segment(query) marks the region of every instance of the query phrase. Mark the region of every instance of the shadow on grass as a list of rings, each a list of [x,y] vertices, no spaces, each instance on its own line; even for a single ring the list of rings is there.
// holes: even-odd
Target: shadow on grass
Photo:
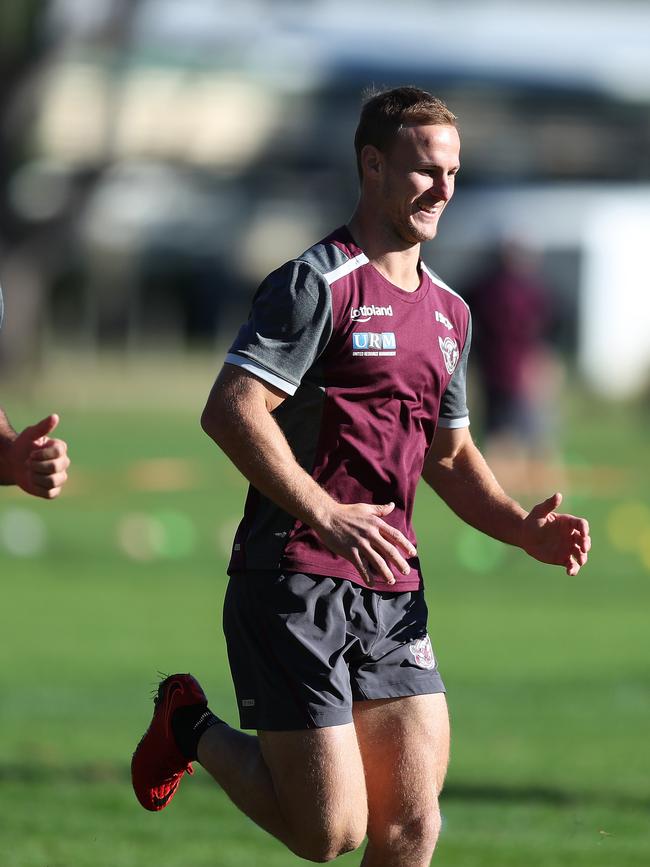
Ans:
[[[445,786],[442,797],[446,801],[508,803],[522,803],[557,806],[590,805],[650,809],[650,796],[643,797],[610,790],[606,792],[570,790],[545,786],[527,785],[503,785],[495,783],[452,783]],[[115,763],[88,763],[80,765],[61,765],[6,762],[0,764],[0,782],[14,782],[40,784],[57,781],[85,785],[109,783],[122,783],[130,785],[130,770],[126,765]],[[210,787],[215,784],[206,776],[198,776],[197,782]]]

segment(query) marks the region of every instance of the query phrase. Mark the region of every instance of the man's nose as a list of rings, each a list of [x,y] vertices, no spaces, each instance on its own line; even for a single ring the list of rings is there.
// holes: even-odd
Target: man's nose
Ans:
[[[451,178],[444,176],[445,177],[436,179],[432,185],[432,192],[434,192],[437,198],[446,201],[450,199],[453,193],[453,182]]]

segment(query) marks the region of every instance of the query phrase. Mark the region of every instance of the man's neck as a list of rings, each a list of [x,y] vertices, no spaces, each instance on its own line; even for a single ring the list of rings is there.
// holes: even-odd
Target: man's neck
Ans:
[[[412,292],[418,289],[420,282],[419,262],[420,254],[420,244],[411,245],[399,239],[392,233],[377,225],[376,221],[364,218],[363,213],[358,209],[348,223],[348,228],[356,244],[363,250],[369,261],[387,280],[406,292]]]

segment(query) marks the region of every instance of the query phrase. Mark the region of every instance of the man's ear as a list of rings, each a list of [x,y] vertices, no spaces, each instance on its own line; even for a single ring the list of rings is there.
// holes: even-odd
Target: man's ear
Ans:
[[[361,154],[361,162],[364,178],[371,180],[379,178],[383,170],[384,164],[384,158],[382,152],[373,145],[368,144],[363,147]]]

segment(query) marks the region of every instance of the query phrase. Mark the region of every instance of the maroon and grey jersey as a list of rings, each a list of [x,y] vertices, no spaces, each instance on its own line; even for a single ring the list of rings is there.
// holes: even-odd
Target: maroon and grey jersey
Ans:
[[[226,363],[238,365],[287,394],[287,398],[273,413],[301,466],[336,500],[342,503],[395,503],[395,510],[384,519],[417,545],[411,524],[416,488],[436,427],[459,428],[469,424],[465,384],[471,329],[469,310],[464,301],[421,263],[421,283],[415,292],[406,292],[382,277],[343,226],[299,257],[273,272],[258,289],[248,321],[240,330],[226,358]],[[235,536],[229,572],[276,569],[338,577],[364,584],[352,564],[324,547],[317,534],[250,486],[243,519]],[[411,573],[407,577],[394,570],[396,582],[390,589],[397,592],[421,587],[419,560],[410,559]]]

